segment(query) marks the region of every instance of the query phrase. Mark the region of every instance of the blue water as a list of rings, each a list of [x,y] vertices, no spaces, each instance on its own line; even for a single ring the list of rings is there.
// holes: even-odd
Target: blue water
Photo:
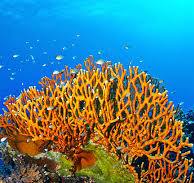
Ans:
[[[169,91],[169,97],[176,104],[184,102],[182,106],[185,111],[194,108],[194,10],[194,0],[139,0],[135,1],[129,0],[84,1],[78,0],[71,1],[61,0],[49,0],[45,1],[33,0],[1,0],[0,3],[0,92],[0,110],[3,106],[4,98],[10,94],[18,96],[21,90],[37,84],[41,77],[46,76],[50,76],[52,72],[63,68],[66,64],[73,67],[78,63],[83,63],[83,60],[89,55],[94,55],[95,59],[103,58],[115,62],[121,61],[126,67],[131,61],[133,65],[139,65],[141,69],[148,71],[151,75],[160,79],[164,80],[164,85]],[[54,58],[61,53],[64,57],[64,60],[58,61]],[[13,55],[19,56],[13,59]]]

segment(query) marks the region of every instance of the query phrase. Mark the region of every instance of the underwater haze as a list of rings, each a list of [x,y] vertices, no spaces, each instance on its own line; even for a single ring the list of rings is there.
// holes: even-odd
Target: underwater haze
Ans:
[[[169,92],[170,100],[173,100],[176,105],[180,103],[185,111],[193,109],[194,105],[194,0],[138,0],[134,1],[130,0],[103,0],[99,1],[91,0],[76,0],[72,1],[62,0],[49,0],[45,1],[33,0],[0,0],[0,7],[0,96],[0,109],[4,107],[3,104],[7,96],[12,95],[18,96],[22,90],[34,85],[38,86],[38,82],[42,77],[46,76],[50,77],[53,71],[63,69],[65,64],[73,67],[79,63],[83,63],[84,59],[91,55],[96,59],[113,60],[113,63],[120,62],[126,66],[131,65],[138,66],[160,80]]]

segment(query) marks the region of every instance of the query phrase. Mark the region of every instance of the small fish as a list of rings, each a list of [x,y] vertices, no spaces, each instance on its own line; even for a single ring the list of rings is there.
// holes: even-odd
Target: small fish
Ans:
[[[72,59],[75,60],[76,58],[76,56],[73,56]]]
[[[3,68],[3,65],[0,65],[0,69]]]
[[[12,77],[13,76],[17,74],[14,72],[11,73]]]
[[[109,65],[112,65],[112,62],[111,61],[107,61],[105,62]]]
[[[95,63],[98,65],[103,65],[104,64],[104,60],[100,59]]]
[[[29,143],[31,140],[31,138],[27,138],[26,142]]]
[[[128,46],[124,46],[124,47],[127,51],[129,48]]]
[[[61,82],[59,87],[62,88],[64,85],[65,87],[65,82]]]
[[[77,74],[78,72],[78,70],[76,69],[71,69],[70,72],[72,74]]]
[[[102,51],[100,50],[96,53],[101,54],[102,54]]]
[[[33,47],[31,46],[28,48],[33,49]]]
[[[53,127],[52,123],[51,125],[50,123],[49,128],[52,129]]]
[[[46,64],[41,65],[44,67],[48,65]]]
[[[62,49],[63,50],[67,50],[67,47],[64,46]]]
[[[14,80],[16,78],[10,77],[10,80]]]
[[[177,93],[175,92],[177,91],[173,91],[169,93],[174,94]]]
[[[2,110],[5,114],[7,111],[3,108],[2,109]]]
[[[31,59],[34,60],[35,59],[33,55],[30,55]]]
[[[124,47],[125,50],[130,50],[128,49],[132,48],[132,46],[127,44],[125,44]]]
[[[80,136],[83,137],[87,134],[84,132],[83,133],[82,132]]]
[[[16,58],[20,56],[18,54],[14,54],[13,57],[14,58]]]
[[[3,142],[7,140],[7,137],[3,137],[3,139],[2,137],[0,141]]]
[[[54,106],[51,106],[47,107],[47,110],[53,110],[54,108]]]
[[[110,79],[110,81],[115,81],[116,79],[116,78],[112,76]]]
[[[71,46],[74,47],[75,45],[76,44],[72,43]]]
[[[164,80],[159,80],[159,82],[160,84],[164,82]]]
[[[57,55],[56,58],[56,60],[61,60],[65,57],[62,55]]]
[[[80,34],[77,34],[76,37],[80,37]]]
[[[9,97],[4,97],[4,100],[7,100],[8,98]]]
[[[144,61],[142,60],[138,61],[141,63]]]
[[[179,104],[180,106],[184,104],[184,102],[180,102]]]
[[[56,75],[60,73],[59,71],[55,70],[53,73],[53,75]]]
[[[45,51],[42,53],[46,55],[48,53]]]
[[[121,146],[116,147],[117,150],[120,150],[124,147]]]

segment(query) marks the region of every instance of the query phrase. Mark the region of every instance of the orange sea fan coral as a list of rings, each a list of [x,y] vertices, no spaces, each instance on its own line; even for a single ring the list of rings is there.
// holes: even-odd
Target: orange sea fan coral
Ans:
[[[13,98],[9,98],[5,103],[8,110],[4,115],[0,117],[0,126],[4,129],[3,133],[11,142],[16,139],[17,134],[23,136],[31,141],[43,143],[47,148],[55,151],[64,153],[73,160],[85,153],[81,148],[85,146],[90,140],[105,147],[109,152],[117,155],[119,159],[122,159],[125,166],[135,175],[139,182],[191,182],[192,174],[189,175],[189,168],[193,162],[185,157],[190,153],[188,149],[192,146],[187,139],[183,140],[182,122],[174,120],[174,111],[172,102],[168,102],[167,91],[160,92],[145,72],[140,72],[137,67],[131,67],[127,71],[121,63],[113,65],[106,61],[102,66],[96,65],[91,56],[84,63],[85,67],[82,69],[81,65],[77,66],[74,72],[67,67],[57,75],[53,74],[51,79],[45,77],[41,80],[42,90],[38,91],[35,87],[32,87],[22,93],[17,99]],[[146,158],[146,163],[142,161],[138,168],[132,166],[138,158]],[[32,155],[43,151],[41,148],[34,153],[33,149],[29,152],[22,152]],[[93,160],[87,164],[94,164]],[[85,164],[77,166],[79,168]]]

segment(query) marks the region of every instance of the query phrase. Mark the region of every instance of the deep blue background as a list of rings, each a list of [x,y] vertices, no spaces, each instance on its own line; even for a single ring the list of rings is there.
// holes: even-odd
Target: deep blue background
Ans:
[[[0,113],[3,106],[4,97],[10,94],[18,96],[22,89],[27,88],[31,85],[36,85],[42,76],[50,76],[54,70],[62,69],[65,64],[73,66],[78,63],[83,63],[83,60],[90,54],[94,55],[96,59],[101,58],[120,62],[127,66],[132,61],[132,65],[139,65],[141,69],[148,71],[151,75],[160,79],[164,80],[164,85],[169,91],[170,99],[176,103],[184,102],[183,107],[186,111],[194,107],[194,4],[193,0],[133,0],[109,0],[103,1],[87,0],[83,1],[79,0],[70,1],[62,0],[49,0],[45,1],[33,0],[0,0],[0,65],[4,65],[0,70]],[[59,54],[64,54],[64,59],[58,62],[55,58]],[[13,54],[19,54],[18,58],[13,58]],[[63,52],[62,47],[68,47]],[[36,59],[33,64],[32,56]],[[71,58],[76,55],[75,61]],[[129,49],[124,49],[127,44]],[[15,80],[10,80],[11,76]],[[46,51],[47,55],[42,53]],[[41,65],[48,64],[44,67]],[[100,50],[102,54],[98,54]],[[15,74],[13,77],[11,73]]]

